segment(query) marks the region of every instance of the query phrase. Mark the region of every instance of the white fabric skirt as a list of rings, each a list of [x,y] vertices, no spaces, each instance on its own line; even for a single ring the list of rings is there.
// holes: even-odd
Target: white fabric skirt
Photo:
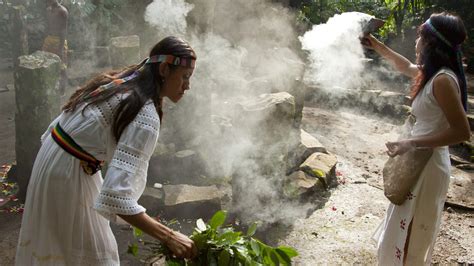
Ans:
[[[450,166],[449,152],[447,147],[435,148],[432,156],[425,167],[419,179],[408,198],[403,204],[399,206],[392,204],[389,205],[385,218],[374,234],[374,239],[377,243],[378,249],[378,261],[379,265],[403,265],[404,258],[406,257],[406,265],[429,265],[431,261],[432,250],[439,230],[442,213],[449,185],[450,177]],[[404,250],[407,237],[409,240],[408,250],[406,255]],[[412,222],[410,235],[407,233],[410,222]]]
[[[119,265],[119,259],[116,241],[107,220],[98,214],[93,208],[94,201],[99,193],[103,182],[100,173],[90,176],[86,175],[80,166],[79,161],[60,148],[49,135],[45,139],[36,159],[28,188],[16,257],[16,265]]]

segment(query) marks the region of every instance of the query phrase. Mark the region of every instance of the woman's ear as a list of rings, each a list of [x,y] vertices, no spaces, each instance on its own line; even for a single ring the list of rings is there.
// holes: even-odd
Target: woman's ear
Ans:
[[[168,76],[170,71],[169,67],[167,63],[160,63],[159,68],[159,73],[162,77],[166,77]]]

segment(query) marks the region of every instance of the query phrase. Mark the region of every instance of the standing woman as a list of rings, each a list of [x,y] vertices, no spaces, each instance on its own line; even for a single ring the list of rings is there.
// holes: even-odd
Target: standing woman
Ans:
[[[430,265],[432,252],[436,237],[439,230],[441,217],[450,179],[450,161],[448,145],[459,143],[470,138],[470,131],[466,115],[467,101],[466,83],[461,60],[461,45],[466,38],[466,32],[463,22],[459,17],[446,13],[432,14],[429,19],[419,27],[419,36],[416,42],[417,65],[413,64],[407,59],[391,50],[372,36],[368,36],[365,40],[366,45],[394,64],[397,70],[414,79],[414,83],[411,94],[412,100],[412,113],[416,118],[416,122],[413,127],[412,138],[386,144],[389,156],[396,156],[419,147],[428,147],[434,149],[433,155],[426,165],[419,179],[405,202],[399,206],[390,204],[385,219],[377,231],[376,236],[378,243],[378,257],[380,265]]]
[[[148,58],[138,65],[132,65],[120,71],[108,72],[97,76],[75,92],[63,108],[61,115],[55,119],[42,137],[42,145],[35,162],[28,189],[16,258],[16,265],[120,265],[117,244],[108,222],[117,222],[123,220],[163,242],[178,257],[190,258],[196,255],[196,249],[192,240],[180,233],[174,231],[149,217],[137,201],[145,189],[148,163],[157,142],[162,114],[162,98],[166,97],[177,103],[189,88],[196,58],[195,53],[188,43],[176,37],[167,37],[153,47]],[[103,181],[100,168],[104,161],[109,165]]]

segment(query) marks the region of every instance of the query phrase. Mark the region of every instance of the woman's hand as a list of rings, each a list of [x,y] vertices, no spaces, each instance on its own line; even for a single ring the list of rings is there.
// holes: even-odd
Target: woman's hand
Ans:
[[[198,252],[196,247],[194,243],[191,239],[184,235],[178,232],[172,230],[149,216],[144,212],[138,214],[132,215],[124,215],[118,214],[121,218],[130,224],[142,230],[142,231],[159,240],[165,245],[169,248],[174,255],[179,258],[192,258],[196,256]]]
[[[416,148],[412,140],[400,140],[402,141],[392,142],[387,142],[386,144],[387,150],[388,148],[387,153],[390,157],[394,157],[398,155],[401,155],[411,150]]]
[[[182,233],[171,230],[165,240],[164,243],[172,252],[176,257],[189,259],[197,256],[198,251],[193,241]]]
[[[360,39],[362,45],[367,48],[370,49],[378,51],[379,48],[383,46],[384,46],[384,44],[378,40],[371,34],[363,35],[365,36]]]

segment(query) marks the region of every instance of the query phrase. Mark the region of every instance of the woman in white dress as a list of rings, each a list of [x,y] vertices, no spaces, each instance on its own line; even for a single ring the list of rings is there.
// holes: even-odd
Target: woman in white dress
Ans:
[[[125,221],[163,242],[178,257],[189,258],[196,255],[196,249],[192,240],[180,233],[172,230],[147,215],[144,208],[137,203],[145,188],[148,163],[157,141],[162,116],[161,107],[163,96],[174,102],[178,102],[189,88],[196,58],[195,53],[188,43],[177,37],[167,37],[153,47],[148,58],[138,65],[130,66],[120,71],[112,71],[97,76],[75,92],[63,108],[63,112],[55,119],[41,138],[42,144],[34,165],[28,189],[16,257],[16,265],[120,265],[116,241],[108,222]],[[109,163],[104,180],[99,170],[103,162]]]
[[[390,204],[385,218],[375,235],[375,239],[378,243],[378,260],[380,265],[426,265],[431,263],[431,255],[440,224],[441,217],[450,179],[450,162],[448,145],[459,143],[470,138],[470,130],[466,115],[467,101],[466,81],[464,75],[461,58],[461,45],[467,36],[464,25],[460,18],[446,13],[432,14],[429,19],[418,28],[419,36],[416,42],[417,65],[412,63],[404,57],[390,49],[372,36],[368,36],[363,40],[364,44],[392,63],[402,73],[414,79],[411,96],[412,100],[412,113],[416,118],[416,122],[413,127],[411,138],[387,143],[388,155],[393,157],[419,147],[429,147],[434,149],[433,154],[424,169],[417,183],[412,189],[405,202],[399,206]]]

